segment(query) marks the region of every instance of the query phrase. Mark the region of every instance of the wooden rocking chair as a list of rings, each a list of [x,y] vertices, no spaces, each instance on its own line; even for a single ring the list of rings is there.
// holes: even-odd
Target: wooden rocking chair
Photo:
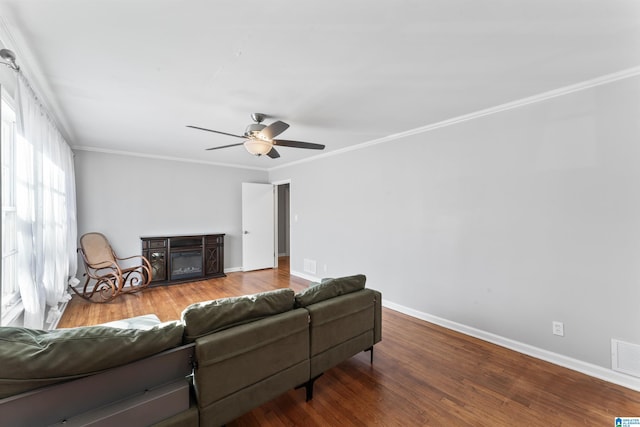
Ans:
[[[133,256],[125,258],[117,257],[106,237],[102,233],[91,232],[83,235],[80,239],[80,246],[78,250],[84,261],[87,279],[81,290],[71,287],[76,294],[89,301],[104,303],[112,300],[120,294],[137,292],[147,287],[152,279],[151,269],[149,261],[144,256]],[[139,259],[141,264],[128,267],[119,266],[119,261],[124,261]],[[95,279],[93,287],[89,288],[89,283]]]

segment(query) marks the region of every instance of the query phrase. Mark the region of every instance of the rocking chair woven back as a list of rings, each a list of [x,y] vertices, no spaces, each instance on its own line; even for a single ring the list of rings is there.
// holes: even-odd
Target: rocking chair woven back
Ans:
[[[116,263],[114,253],[107,239],[103,234],[95,232],[83,234],[80,240],[81,248],[88,263],[94,268],[100,268],[112,266]]]

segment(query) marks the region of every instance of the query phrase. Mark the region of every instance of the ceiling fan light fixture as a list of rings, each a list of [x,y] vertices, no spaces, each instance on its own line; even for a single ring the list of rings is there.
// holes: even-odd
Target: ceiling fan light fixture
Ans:
[[[278,120],[267,126],[261,123],[266,116],[260,113],[255,113],[251,115],[254,122],[246,127],[244,134],[240,135],[189,125],[187,127],[242,139],[245,141],[243,142],[208,148],[206,150],[214,150],[244,145],[245,149],[251,154],[257,156],[266,155],[272,159],[278,159],[280,155],[274,146],[321,150],[325,148],[325,145],[291,140],[273,139],[289,128],[289,124]]]
[[[258,156],[265,155],[270,152],[273,147],[272,143],[270,141],[266,141],[259,139],[249,139],[244,142],[244,146],[249,153]]]

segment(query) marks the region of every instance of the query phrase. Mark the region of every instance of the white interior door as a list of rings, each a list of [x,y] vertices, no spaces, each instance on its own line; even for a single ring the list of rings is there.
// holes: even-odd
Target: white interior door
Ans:
[[[242,183],[242,217],[243,271],[249,271],[275,267],[275,255],[274,186],[270,184]]]

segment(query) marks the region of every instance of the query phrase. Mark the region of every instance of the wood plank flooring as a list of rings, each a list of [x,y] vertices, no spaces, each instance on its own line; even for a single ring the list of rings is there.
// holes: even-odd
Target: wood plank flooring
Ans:
[[[383,307],[383,341],[375,346],[374,364],[369,364],[369,354],[361,353],[325,373],[315,384],[314,399],[305,403],[304,390],[292,390],[232,422],[227,426],[421,426],[613,426],[616,416],[640,417],[640,393],[581,374],[402,314]],[[227,277],[180,285],[151,288],[140,294],[126,295],[108,304],[91,304],[77,297],[71,300],[58,327],[89,325],[155,312],[162,321],[179,319],[181,311],[190,303],[223,297],[241,295],[286,287],[298,290],[307,287],[308,281],[289,275],[288,261],[284,258],[280,268],[247,273],[230,273]]]

